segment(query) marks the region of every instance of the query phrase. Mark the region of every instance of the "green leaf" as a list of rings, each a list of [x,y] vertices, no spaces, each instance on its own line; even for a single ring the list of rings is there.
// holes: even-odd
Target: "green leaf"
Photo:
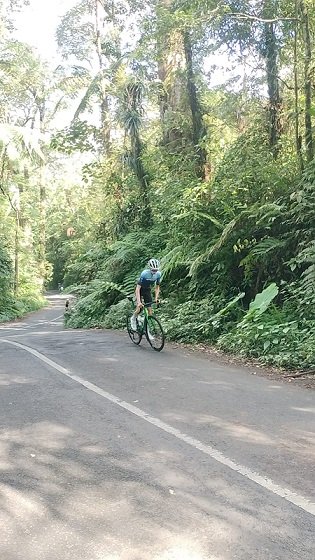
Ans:
[[[273,300],[277,295],[279,291],[278,287],[275,283],[271,283],[266,289],[264,289],[261,293],[257,294],[254,301],[250,303],[249,309],[249,313],[245,317],[250,314],[254,314],[258,316],[265,312],[268,307]]]
[[[198,217],[202,217],[210,221],[220,229],[223,230],[224,228],[222,224],[214,217],[203,212],[199,212],[199,211],[195,213]]]
[[[254,301],[250,303],[249,309],[243,319],[238,326],[245,326],[253,320],[255,320],[266,311],[270,304],[277,295],[279,291],[278,287],[274,282],[261,292],[262,293],[257,294]]]

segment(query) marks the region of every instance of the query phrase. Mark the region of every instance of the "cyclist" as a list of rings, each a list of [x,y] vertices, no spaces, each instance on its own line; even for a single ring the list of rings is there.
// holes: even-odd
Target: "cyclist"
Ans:
[[[151,258],[148,263],[148,269],[143,270],[138,280],[135,292],[136,299],[137,305],[136,309],[131,319],[131,327],[135,332],[137,329],[137,317],[143,307],[142,298],[145,304],[149,304],[152,303],[152,298],[151,287],[155,286],[155,301],[157,304],[160,291],[160,283],[161,279],[160,264],[159,259]],[[148,305],[148,312],[151,316],[152,312],[152,307]]]

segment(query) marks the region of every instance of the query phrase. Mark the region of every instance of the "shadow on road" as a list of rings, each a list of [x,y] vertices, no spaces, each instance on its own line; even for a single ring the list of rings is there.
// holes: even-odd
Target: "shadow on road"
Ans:
[[[46,396],[49,385],[32,392],[32,380],[26,385],[25,378],[12,374],[11,383],[5,377],[1,388],[3,401],[7,405],[1,408],[1,424],[9,427],[0,434],[1,468],[0,496],[1,504],[0,520],[6,536],[0,542],[0,557],[6,560],[58,560],[115,560],[204,560],[253,559],[273,560],[277,558],[296,559],[296,549],[300,558],[311,559],[312,553],[307,543],[311,543],[311,528],[304,523],[302,512],[286,505],[286,513],[280,512],[283,505],[278,497],[267,506],[260,508],[258,491],[255,487],[247,491],[242,481],[236,486],[227,481],[212,463],[200,456],[199,461],[173,448],[167,437],[148,439],[147,427],[133,432],[128,415],[122,414],[112,423],[105,403],[95,408],[93,398],[80,388],[62,387],[63,395],[70,391],[77,394],[76,408],[64,397],[56,402]],[[13,406],[15,413],[11,409],[10,422],[6,413]],[[23,401],[25,413],[18,412]]]

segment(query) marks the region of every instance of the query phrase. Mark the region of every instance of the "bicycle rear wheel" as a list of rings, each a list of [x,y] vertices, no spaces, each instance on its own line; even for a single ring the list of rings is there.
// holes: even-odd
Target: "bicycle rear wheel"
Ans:
[[[148,341],[152,348],[156,351],[160,351],[163,349],[165,341],[165,337],[163,329],[161,324],[158,318],[153,316],[149,316],[146,323],[145,330],[146,337]]]
[[[129,314],[131,315],[127,315],[126,319],[126,323],[128,334],[131,340],[134,344],[139,345],[141,341],[142,337],[142,333],[137,332],[139,331],[134,331],[131,327],[131,318],[133,314]]]

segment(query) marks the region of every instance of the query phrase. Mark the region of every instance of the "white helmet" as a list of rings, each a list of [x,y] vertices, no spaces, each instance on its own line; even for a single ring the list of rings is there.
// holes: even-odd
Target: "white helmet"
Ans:
[[[158,270],[160,268],[160,264],[159,260],[153,258],[149,260],[148,265],[151,271],[152,270]]]

